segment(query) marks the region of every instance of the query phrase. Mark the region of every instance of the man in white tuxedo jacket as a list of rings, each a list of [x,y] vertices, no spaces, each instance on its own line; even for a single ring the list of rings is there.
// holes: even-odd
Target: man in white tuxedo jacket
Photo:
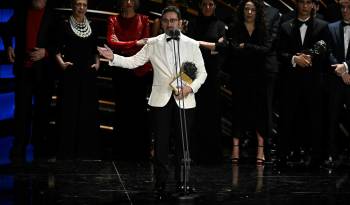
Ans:
[[[182,127],[187,127],[187,134],[191,133],[191,125],[193,121],[194,109],[196,105],[195,94],[204,82],[207,76],[202,55],[199,47],[199,43],[179,32],[177,36],[172,35],[180,26],[180,22],[181,16],[179,10],[175,7],[168,7],[163,10],[162,15],[161,24],[165,33],[153,38],[148,39],[144,47],[136,54],[130,57],[125,57],[114,54],[108,47],[103,48],[99,47],[98,49],[101,55],[109,60],[109,65],[132,69],[142,65],[150,60],[153,67],[154,73],[152,91],[148,102],[151,107],[152,126],[155,138],[155,177],[156,181],[155,186],[156,191],[164,191],[165,185],[168,175],[167,164],[168,166],[169,140],[172,128],[176,128],[175,139],[176,162],[175,163],[175,179],[180,183],[180,164],[182,157],[182,139],[180,121],[179,108],[186,111],[185,114],[186,119],[182,119],[187,125],[182,124]],[[190,62],[195,64],[197,68],[196,77],[189,86],[183,86],[176,96],[170,84],[179,73],[179,68],[185,62]]]

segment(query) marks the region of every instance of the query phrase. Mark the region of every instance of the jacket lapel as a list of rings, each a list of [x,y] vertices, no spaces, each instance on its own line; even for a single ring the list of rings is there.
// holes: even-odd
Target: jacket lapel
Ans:
[[[340,50],[341,58],[341,59],[345,59],[345,55],[344,38],[344,30],[340,22],[338,25],[334,27],[335,37],[337,48],[338,49]]]
[[[303,48],[307,48],[309,45],[310,40],[311,40],[313,35],[312,35],[315,29],[314,30],[315,25],[315,21],[313,19],[311,23],[309,24],[311,25],[308,25],[305,35],[304,42],[302,46]],[[313,46],[312,44],[311,46]]]
[[[296,42],[297,42],[298,47],[301,48],[302,46],[302,42],[300,32],[300,30],[297,24],[293,21],[291,24],[291,31],[292,37],[294,37]]]

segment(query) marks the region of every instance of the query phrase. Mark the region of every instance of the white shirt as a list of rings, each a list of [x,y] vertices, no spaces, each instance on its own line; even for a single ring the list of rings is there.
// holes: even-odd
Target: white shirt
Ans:
[[[298,29],[300,29],[300,33],[302,44],[303,46],[304,42],[304,41],[307,29],[308,26],[305,24],[304,24]]]
[[[350,26],[344,26],[344,45],[345,53],[345,57],[347,56],[348,48],[350,37]]]
[[[169,40],[171,41],[167,41],[166,45],[164,48],[164,52],[167,58],[167,60],[171,66],[168,67],[169,71],[172,73],[174,78],[175,78],[176,74],[179,73],[179,66],[178,64],[179,56],[175,55],[176,54],[174,53],[179,54],[178,49],[179,41],[173,40]],[[177,64],[175,64],[175,57],[177,60]],[[167,38],[168,38],[167,34],[166,37]],[[175,48],[175,52],[174,51]],[[181,59],[181,56],[180,57]]]
[[[345,59],[346,57],[348,52],[348,48],[350,39],[350,26],[344,26],[344,46]],[[348,66],[346,62],[343,62],[344,65],[346,69],[346,73],[348,73],[349,69],[348,71]],[[349,23],[349,22],[344,21],[344,22]]]
[[[305,38],[305,37],[308,26],[306,24],[302,24],[304,25],[300,26],[299,31],[300,29],[300,35],[302,43],[303,46]],[[292,63],[293,67],[296,67],[295,58],[295,56],[293,56],[292,59]],[[299,21],[304,22],[308,21],[310,18],[310,17],[304,20],[298,18]]]

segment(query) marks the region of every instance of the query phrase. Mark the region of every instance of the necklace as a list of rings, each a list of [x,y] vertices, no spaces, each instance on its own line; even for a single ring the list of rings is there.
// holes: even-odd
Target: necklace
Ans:
[[[83,38],[89,37],[91,34],[91,28],[89,23],[86,17],[84,17],[84,21],[82,23],[78,22],[77,21],[73,16],[70,16],[69,22],[72,29],[75,34],[80,37]]]

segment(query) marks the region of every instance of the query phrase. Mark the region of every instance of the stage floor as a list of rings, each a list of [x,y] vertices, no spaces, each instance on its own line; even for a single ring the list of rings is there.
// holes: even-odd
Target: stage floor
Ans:
[[[175,181],[171,178],[167,187],[168,197],[161,201],[155,199],[153,191],[152,165],[149,161],[139,162],[101,161],[58,161],[54,163],[37,163],[16,169],[10,169],[6,167],[0,167],[0,205],[25,204],[41,205],[46,204],[140,204],[144,205],[151,204],[220,204],[268,204],[285,205],[306,204],[329,205],[350,204],[350,187],[349,170],[339,170],[331,172],[323,169],[312,172],[304,170],[294,169],[280,173],[274,171],[271,164],[260,167],[249,165],[234,166],[227,162],[217,165],[192,165],[191,170],[191,177],[192,183],[196,189],[196,198],[191,201],[180,200],[173,194],[175,189]]]

